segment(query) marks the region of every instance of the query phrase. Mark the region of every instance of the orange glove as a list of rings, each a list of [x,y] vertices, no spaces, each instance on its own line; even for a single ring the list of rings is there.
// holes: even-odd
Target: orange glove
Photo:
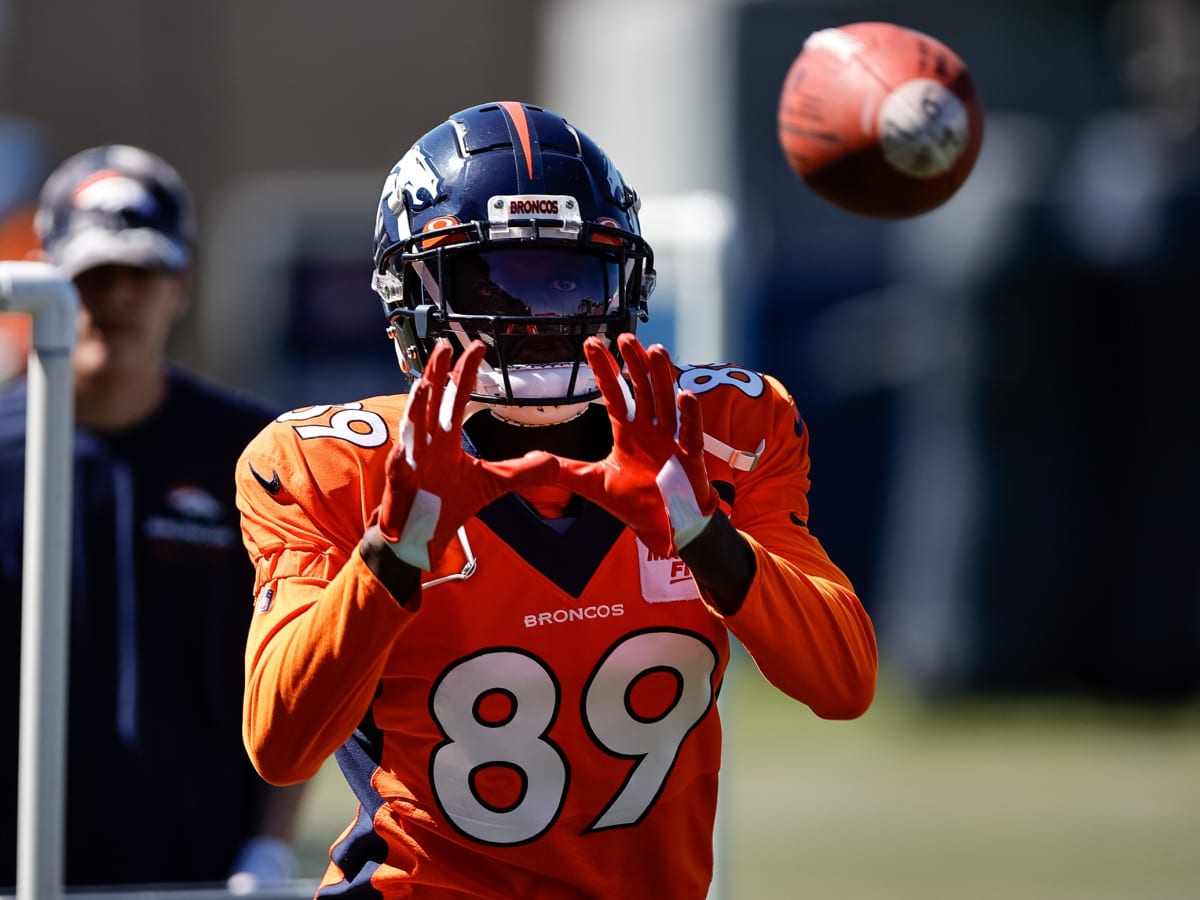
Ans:
[[[508,492],[553,481],[560,465],[558,458],[544,451],[533,451],[519,458],[492,463],[465,454],[462,445],[462,423],[467,402],[486,348],[481,341],[473,341],[449,373],[452,350],[449,341],[438,341],[420,378],[410,392],[397,439],[387,458],[387,477],[378,517],[380,533],[400,560],[428,572],[460,527],[486,506]]]
[[[665,348],[656,344],[647,351],[632,334],[621,334],[616,341],[632,382],[632,392],[621,375],[614,359],[600,339],[592,337],[585,342],[585,354],[608,409],[615,443],[607,459],[592,463],[562,459],[558,482],[597,504],[628,525],[649,548],[661,554],[684,547],[700,533],[718,507],[718,497],[709,480],[704,460],[702,415],[698,398],[691,391],[676,392],[674,367]]]

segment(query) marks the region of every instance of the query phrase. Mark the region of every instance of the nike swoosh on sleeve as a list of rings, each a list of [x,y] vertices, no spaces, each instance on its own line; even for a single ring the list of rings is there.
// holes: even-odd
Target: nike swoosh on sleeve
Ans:
[[[249,468],[254,478],[267,493],[273,496],[277,495],[281,489],[281,482],[277,472],[273,467],[272,472],[272,478],[268,480],[256,470],[252,463],[248,463]]]

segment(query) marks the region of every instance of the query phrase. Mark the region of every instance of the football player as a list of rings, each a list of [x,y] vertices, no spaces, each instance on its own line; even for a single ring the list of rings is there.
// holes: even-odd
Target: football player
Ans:
[[[717,697],[736,635],[772,684],[828,719],[856,718],[872,701],[878,665],[873,628],[852,587],[808,529],[808,434],[786,389],[770,376],[729,365],[676,365],[660,345],[645,349],[634,336],[654,284],[653,252],[639,232],[638,197],[597,144],[558,114],[529,104],[497,101],[460,111],[418,139],[386,177],[376,216],[373,278],[410,392],[339,405],[306,407],[281,415],[245,449],[236,474],[244,540],[257,568],[258,603],[248,640],[244,741],[262,776],[279,785],[308,779],[332,752],[359,801],[358,811],[336,842],[318,896],[556,898],[704,898],[711,878],[721,736]]]

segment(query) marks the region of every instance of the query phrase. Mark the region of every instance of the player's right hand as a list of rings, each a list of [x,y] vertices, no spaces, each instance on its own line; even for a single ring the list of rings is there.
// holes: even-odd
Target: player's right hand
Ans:
[[[453,353],[449,341],[441,340],[434,347],[424,371],[412,389],[401,421],[399,437],[388,455],[386,484],[377,519],[380,533],[396,555],[408,564],[428,572],[460,527],[491,502],[509,492],[552,481],[560,468],[558,458],[544,451],[533,451],[520,458],[496,462],[482,460],[465,453],[462,444],[462,424],[470,390],[487,347],[480,341],[472,342],[450,372]]]
[[[701,532],[718,507],[718,497],[708,478],[704,459],[702,414],[698,398],[690,391],[676,392],[675,371],[667,351],[660,345],[645,349],[632,333],[618,335],[617,343],[629,373],[631,386],[627,385],[605,343],[594,336],[585,340],[584,352],[607,407],[614,440],[612,451],[604,460],[592,463],[563,458],[558,482],[608,511],[629,526],[648,547],[658,553],[677,553]]]

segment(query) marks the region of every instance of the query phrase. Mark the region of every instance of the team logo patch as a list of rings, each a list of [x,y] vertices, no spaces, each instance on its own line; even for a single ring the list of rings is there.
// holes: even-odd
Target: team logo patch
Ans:
[[[665,603],[700,599],[699,591],[688,567],[676,556],[659,556],[638,539],[637,544],[642,594],[647,603]]]

